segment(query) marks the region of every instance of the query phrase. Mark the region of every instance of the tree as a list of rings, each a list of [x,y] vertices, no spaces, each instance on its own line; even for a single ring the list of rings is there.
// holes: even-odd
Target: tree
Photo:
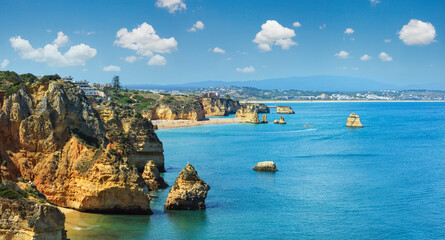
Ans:
[[[112,83],[111,83],[113,88],[116,90],[119,90],[121,87],[120,83],[119,76],[114,76],[112,79]]]

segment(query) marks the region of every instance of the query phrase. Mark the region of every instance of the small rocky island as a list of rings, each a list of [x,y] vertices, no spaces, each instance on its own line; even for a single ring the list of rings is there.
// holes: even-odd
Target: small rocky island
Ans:
[[[256,166],[252,169],[254,170],[257,171],[269,171],[274,172],[279,170],[276,168],[276,164],[272,161],[264,161],[262,162],[258,162]]]
[[[274,124],[286,124],[286,122],[283,116],[282,115],[278,121],[278,119],[274,120]]]
[[[360,119],[358,115],[354,113],[351,113],[348,118],[347,120],[346,127],[355,128],[361,128],[364,126],[361,123]]]
[[[174,184],[170,190],[167,200],[164,206],[164,210],[201,210],[206,208],[205,201],[207,194],[211,187],[199,177],[194,167],[189,163],[187,163],[187,166],[181,171],[179,176]]]
[[[168,187],[168,185],[160,175],[158,168],[157,168],[155,163],[153,160],[149,160],[145,166],[143,173],[142,172],[142,177],[147,185],[149,191],[155,191],[160,189],[164,189]]]
[[[277,114],[295,114],[294,110],[289,106],[277,106]]]

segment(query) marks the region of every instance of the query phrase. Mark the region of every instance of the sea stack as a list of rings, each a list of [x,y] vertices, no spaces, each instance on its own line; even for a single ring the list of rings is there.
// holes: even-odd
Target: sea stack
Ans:
[[[242,122],[247,123],[252,123],[257,124],[261,123],[259,119],[257,110],[253,108],[240,108],[236,113],[235,118],[240,119]]]
[[[277,106],[277,114],[295,114],[295,112],[293,110],[290,106]]]
[[[168,187],[168,185],[160,175],[158,168],[157,168],[155,163],[153,160],[149,160],[145,166],[144,171],[142,174],[142,177],[147,185],[149,190],[151,191],[155,191],[159,189],[164,189]]]
[[[253,170],[258,171],[271,171],[273,172],[278,171],[276,167],[276,164],[272,161],[265,161],[261,162],[258,162],[256,166],[253,169]]]
[[[164,206],[164,210],[200,210],[206,208],[205,201],[207,194],[210,189],[210,186],[200,179],[194,167],[189,163],[187,163],[187,166],[181,171],[179,176],[174,184],[170,190],[167,200]]]
[[[348,118],[347,120],[346,127],[355,128],[362,128],[363,126],[360,121],[360,119],[358,115],[354,113],[351,113]]]
[[[279,120],[277,119],[275,119],[273,123],[275,124],[279,124]]]
[[[267,119],[267,115],[265,114],[263,114],[261,123],[268,123]]]
[[[281,116],[279,122],[279,124],[286,124],[286,122],[283,116]]]

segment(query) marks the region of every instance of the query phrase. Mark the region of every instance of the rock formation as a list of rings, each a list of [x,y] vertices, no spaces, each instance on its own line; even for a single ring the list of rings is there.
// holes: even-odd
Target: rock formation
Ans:
[[[265,114],[263,114],[261,123],[268,123],[267,119],[267,115]]]
[[[205,119],[205,112],[202,104],[198,101],[193,101],[191,102],[172,102],[168,104],[164,103],[158,104],[151,109],[149,116],[150,120],[178,120],[178,119],[199,121]]]
[[[162,158],[162,145],[153,130],[150,122],[136,113],[121,108],[116,118],[116,110],[95,110],[82,91],[71,84],[60,81],[52,81],[43,83],[36,83],[5,98],[0,113],[0,178],[16,181],[20,177],[30,179],[49,201],[59,206],[71,208],[82,211],[147,214],[151,213],[147,187],[138,170],[128,157],[141,153],[146,156],[152,154]],[[152,144],[159,148],[154,152],[150,151]],[[150,159],[146,158],[143,166]]]
[[[279,122],[279,124],[286,124],[286,122],[283,116],[281,116]]]
[[[142,177],[147,185],[149,191],[155,191],[159,189],[164,189],[168,187],[168,185],[160,175],[160,174],[157,167],[156,166],[154,161],[149,161],[145,166],[144,170],[142,174]]]
[[[276,164],[272,161],[262,161],[264,162],[259,162],[253,169],[253,170],[258,171],[278,171],[276,167]]]
[[[276,119],[274,120],[274,124],[279,124],[280,120]]]
[[[253,108],[240,108],[236,113],[235,118],[239,119],[243,122],[246,123],[250,123],[259,124],[260,122],[257,110]]]
[[[290,106],[277,106],[277,114],[295,114],[295,112],[293,110]]]
[[[362,128],[363,126],[360,121],[360,119],[358,115],[354,113],[351,113],[348,118],[347,120],[346,127],[357,128]]]
[[[170,190],[167,200],[164,206],[164,210],[189,210],[204,209],[206,208],[205,201],[207,194],[210,189],[210,186],[200,179],[194,167],[187,162],[187,166],[181,171],[179,176],[174,184]]]
[[[200,100],[203,106],[205,113],[206,116],[227,116],[227,115],[236,113],[237,110],[241,108],[239,101],[236,101],[231,99],[227,99],[216,97],[201,97]]]
[[[258,113],[270,113],[270,109],[267,105],[260,103],[244,103],[241,105],[245,108],[252,108],[256,109]]]

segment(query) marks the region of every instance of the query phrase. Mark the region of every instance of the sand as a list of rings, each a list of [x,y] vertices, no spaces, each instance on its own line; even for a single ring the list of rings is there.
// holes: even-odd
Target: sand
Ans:
[[[190,127],[206,125],[210,125],[229,124],[240,123],[242,122],[238,119],[234,118],[211,118],[199,121],[187,120],[152,120],[152,123],[158,127],[158,129],[166,129],[179,128]]]

